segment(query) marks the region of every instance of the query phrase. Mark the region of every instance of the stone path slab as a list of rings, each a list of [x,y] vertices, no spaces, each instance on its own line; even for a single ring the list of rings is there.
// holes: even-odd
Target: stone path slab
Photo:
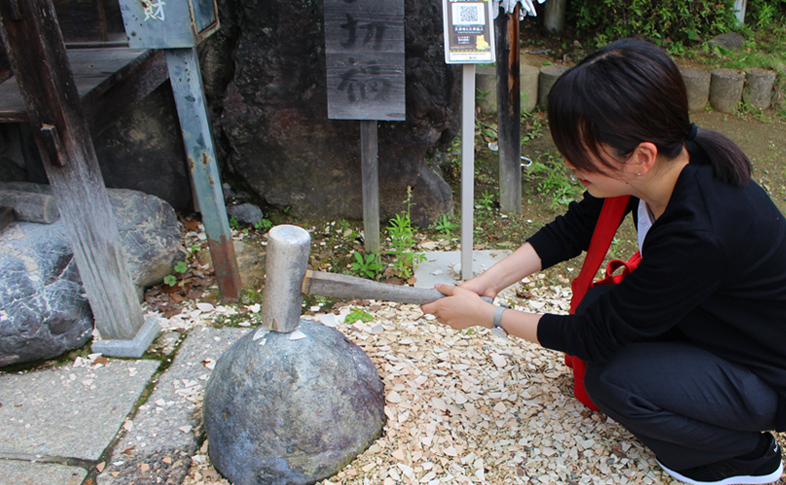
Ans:
[[[157,360],[107,360],[94,366],[84,359],[85,366],[70,365],[28,373],[0,375],[0,455],[23,454],[44,457],[74,458],[97,461],[113,439],[159,365]]]
[[[425,252],[426,261],[418,264],[413,272],[417,281],[414,286],[419,287],[433,288],[435,283],[455,285],[461,282],[461,251],[448,251],[446,252]],[[477,276],[511,253],[511,250],[482,250],[473,252],[473,274]]]
[[[86,470],[82,468],[51,463],[33,463],[25,461],[5,460],[0,460],[0,483],[9,484],[40,485],[81,485],[87,474]]]
[[[150,397],[138,410],[132,421],[121,436],[106,467],[96,480],[98,485],[121,485],[166,483],[181,484],[191,465],[192,457],[203,452],[197,449],[202,434],[201,403],[205,386],[216,361],[233,343],[250,330],[246,328],[229,328],[198,327],[192,330],[181,345],[171,366],[160,376]]]

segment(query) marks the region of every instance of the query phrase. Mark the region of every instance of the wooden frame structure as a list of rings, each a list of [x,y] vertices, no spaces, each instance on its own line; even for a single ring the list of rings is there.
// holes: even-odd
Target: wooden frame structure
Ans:
[[[26,122],[30,124],[83,281],[101,339],[92,346],[94,350],[112,356],[140,357],[158,333],[158,323],[154,320],[145,321],[129,271],[97,160],[91,137],[96,135],[123,110],[117,107],[129,107],[141,100],[168,78],[172,63],[162,51],[113,47],[70,51],[66,49],[52,0],[0,0],[0,27],[14,76],[0,85],[0,122]],[[214,159],[207,174],[194,176],[195,184],[207,177],[212,183],[208,190],[196,190],[202,210],[209,210],[208,218],[217,219],[222,227],[206,229],[220,291],[225,299],[238,300],[240,281],[225,210]],[[186,59],[195,60],[195,49],[187,49]],[[180,119],[185,139],[189,135]]]

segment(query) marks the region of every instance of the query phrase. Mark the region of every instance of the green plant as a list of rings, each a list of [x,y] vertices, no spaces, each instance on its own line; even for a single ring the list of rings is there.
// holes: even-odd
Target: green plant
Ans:
[[[496,125],[482,122],[476,119],[476,130],[485,144],[491,141],[497,140],[498,136],[498,130]]]
[[[548,154],[544,161],[543,155],[534,161],[529,171],[532,176],[539,180],[537,187],[538,192],[542,194],[550,197],[554,205],[566,205],[580,197],[583,191],[582,187],[576,182],[562,161],[555,158],[552,154]]]
[[[446,214],[444,214],[433,223],[433,228],[438,231],[443,233],[447,236],[451,235],[453,229],[459,228],[458,224],[454,223],[450,220]]]
[[[188,272],[188,264],[184,261],[179,261],[174,265],[173,270],[177,273],[182,274]],[[167,275],[163,278],[163,282],[170,287],[176,285],[178,281],[175,275],[169,274],[171,275]]]
[[[354,253],[355,262],[351,262],[351,266],[354,271],[367,278],[376,279],[377,277],[384,268],[384,266],[381,261],[379,254],[371,253],[366,255],[356,250]]]
[[[229,224],[230,228],[235,229],[239,229],[240,225],[239,221],[238,220],[235,216],[230,216],[229,220]]]
[[[415,237],[415,230],[411,222],[411,187],[407,188],[407,197],[404,202],[406,209],[391,219],[387,228],[390,241],[391,250],[387,253],[394,256],[393,269],[395,275],[406,280],[410,278],[413,274],[415,265],[425,260],[424,254],[418,254],[413,251],[417,243]]]
[[[273,227],[274,226],[273,222],[268,219],[264,218],[259,220],[254,224],[254,228],[258,230],[267,231]]]
[[[489,211],[493,210],[494,206],[494,196],[486,190],[483,193],[480,198],[475,200],[475,207],[483,209]]]
[[[349,324],[354,323],[358,321],[367,322],[371,321],[373,318],[371,315],[359,308],[354,308],[353,311],[348,314],[345,318],[345,323]]]

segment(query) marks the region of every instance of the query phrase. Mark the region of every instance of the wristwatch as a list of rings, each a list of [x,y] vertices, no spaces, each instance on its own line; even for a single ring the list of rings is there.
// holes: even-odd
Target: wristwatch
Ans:
[[[496,309],[493,318],[493,322],[492,326],[490,330],[494,335],[500,338],[507,338],[508,332],[502,327],[501,322],[503,312],[511,307],[500,304]]]

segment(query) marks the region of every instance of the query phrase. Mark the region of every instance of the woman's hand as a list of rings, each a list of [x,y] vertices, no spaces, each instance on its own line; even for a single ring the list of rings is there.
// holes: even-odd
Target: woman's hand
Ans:
[[[469,280],[463,285],[459,287],[448,285],[434,285],[440,292],[446,295],[446,297],[424,305],[421,308],[424,313],[436,315],[438,322],[445,324],[457,330],[479,325],[489,329],[492,325],[493,317],[496,306],[481,299],[477,292],[463,287],[473,280]]]
[[[470,290],[480,296],[487,296],[492,298],[495,298],[497,294],[497,290],[488,282],[488,278],[484,278],[484,274],[468,280],[460,284],[459,288]]]

